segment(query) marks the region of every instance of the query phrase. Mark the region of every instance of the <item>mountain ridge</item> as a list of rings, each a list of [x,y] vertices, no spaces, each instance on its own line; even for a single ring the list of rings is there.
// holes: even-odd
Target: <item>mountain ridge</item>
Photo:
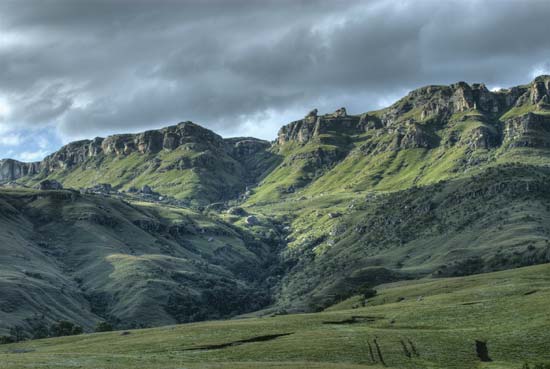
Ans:
[[[281,127],[273,144],[278,146],[294,140],[302,144],[313,137],[335,128],[332,124],[339,124],[338,129],[351,129],[359,132],[384,127],[390,127],[396,123],[413,124],[424,121],[448,119],[451,115],[472,110],[478,110],[485,114],[498,114],[514,108],[519,108],[529,103],[544,108],[550,108],[550,75],[537,76],[530,84],[490,92],[484,84],[459,82],[449,85],[428,85],[414,90],[387,108],[355,115],[348,115],[345,108],[338,109],[336,112],[318,116],[316,108],[303,119],[295,121]],[[252,154],[268,147],[269,141],[248,137],[240,143],[237,138],[223,138],[212,131],[190,121],[158,129],[132,134],[115,134],[105,138],[97,137],[91,140],[82,140],[69,143],[39,162],[22,162],[12,159],[0,159],[0,181],[12,181],[20,178],[63,169],[83,162],[87,159],[102,153],[120,156],[137,152],[141,154],[154,154],[164,150],[173,150],[188,142],[191,137],[200,142],[207,141],[219,147],[224,145],[220,142],[232,142],[237,145],[247,141],[258,150],[247,152]],[[401,132],[397,142],[405,147],[429,147],[429,138],[421,129],[415,127],[405,133]],[[490,132],[483,129],[479,131],[478,144],[489,147],[492,143],[483,138]]]

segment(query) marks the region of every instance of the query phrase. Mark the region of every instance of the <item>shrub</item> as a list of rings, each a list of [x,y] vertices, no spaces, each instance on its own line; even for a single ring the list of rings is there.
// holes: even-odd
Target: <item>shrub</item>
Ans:
[[[112,325],[108,322],[103,321],[105,322],[100,322],[96,325],[95,330],[95,332],[108,332],[113,330],[113,329]]]
[[[14,343],[15,341],[13,337],[11,336],[0,336],[0,345],[5,344]]]
[[[82,334],[83,330],[81,326],[75,325],[74,323],[67,321],[60,321],[57,323],[53,324],[50,330],[51,336],[55,337],[68,336]]]
[[[23,327],[19,326],[15,326],[11,328],[10,329],[10,334],[14,341],[14,342],[18,342],[23,340],[26,338]]]
[[[364,299],[368,299],[376,296],[377,295],[377,291],[376,290],[371,288],[368,288],[362,291],[362,292]]]
[[[31,327],[31,335],[32,339],[39,339],[46,338],[48,337],[50,333],[46,325],[42,324],[37,324]]]

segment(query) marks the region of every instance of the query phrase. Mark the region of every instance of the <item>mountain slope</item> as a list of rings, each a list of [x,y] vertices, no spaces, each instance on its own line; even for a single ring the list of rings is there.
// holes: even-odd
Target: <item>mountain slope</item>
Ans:
[[[384,194],[347,199],[335,198],[328,195],[271,207],[274,213],[287,211],[289,206],[297,210],[290,227],[288,249],[283,253],[286,263],[290,265],[277,296],[277,306],[288,311],[295,309],[309,311],[323,308],[363,289],[386,282],[430,275],[436,277],[466,275],[541,263],[550,262],[550,169],[531,166],[510,165],[488,170],[471,178],[441,182],[437,184]],[[320,207],[322,201],[327,207]]]
[[[448,86],[429,86],[416,90],[386,109],[359,115],[348,115],[343,107],[334,113],[320,116],[314,111],[303,119],[289,124],[280,130],[277,143],[271,150],[283,157],[283,163],[267,176],[254,191],[253,202],[271,202],[303,188],[305,194],[313,194],[370,190],[391,191],[400,190],[416,185],[427,185],[441,180],[460,177],[493,165],[518,161],[536,164],[548,163],[550,142],[550,76],[540,76],[528,85],[491,93],[483,84],[469,85],[463,82]]]
[[[268,275],[272,252],[271,247],[257,240],[245,230],[190,210],[145,203],[128,203],[117,199],[66,191],[3,190],[0,194],[0,250],[2,267],[0,273],[0,331],[7,332],[8,328],[18,325],[31,332],[37,324],[47,324],[64,319],[80,324],[89,330],[100,320],[107,320],[119,327],[152,326],[227,316],[257,309],[269,303],[268,283],[261,284],[262,276]],[[230,296],[232,301],[218,304]]]

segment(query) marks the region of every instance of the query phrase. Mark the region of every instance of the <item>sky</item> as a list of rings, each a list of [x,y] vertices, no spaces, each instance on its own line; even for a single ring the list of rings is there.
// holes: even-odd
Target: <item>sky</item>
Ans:
[[[550,73],[550,38],[548,32],[550,1],[542,0],[437,0],[308,1],[297,0],[0,0],[0,158],[9,157],[25,161],[35,161],[56,150],[63,144],[79,139],[158,128],[189,120],[211,129],[224,136],[252,136],[273,140],[279,128],[317,107],[322,114],[344,106],[353,115],[389,105],[412,89],[429,84],[447,84],[459,81],[486,83],[490,88],[508,87],[529,82],[537,75]]]

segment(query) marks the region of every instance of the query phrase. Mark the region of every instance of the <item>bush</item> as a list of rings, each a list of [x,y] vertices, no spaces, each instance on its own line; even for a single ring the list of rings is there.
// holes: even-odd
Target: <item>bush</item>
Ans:
[[[550,369],[550,364],[548,363],[538,363],[533,365],[535,366],[531,366],[527,363],[525,363],[522,367],[522,369]]]
[[[41,339],[49,337],[50,333],[46,325],[42,324],[37,324],[31,327],[31,335],[32,339]]]
[[[18,342],[24,340],[26,337],[23,327],[19,326],[15,326],[11,328],[10,329],[10,334],[14,341],[14,342]]]
[[[362,292],[364,299],[368,299],[376,296],[377,295],[377,291],[376,290],[371,288],[368,288],[362,291]]]
[[[105,322],[100,322],[96,325],[95,330],[95,332],[108,332],[113,330],[113,328],[111,324],[107,322],[103,321]]]
[[[5,344],[14,343],[15,341],[13,337],[11,336],[0,336],[0,345]]]
[[[71,322],[65,321],[60,321],[57,323],[52,325],[50,332],[51,336],[56,337],[76,335],[83,333],[83,328]]]

